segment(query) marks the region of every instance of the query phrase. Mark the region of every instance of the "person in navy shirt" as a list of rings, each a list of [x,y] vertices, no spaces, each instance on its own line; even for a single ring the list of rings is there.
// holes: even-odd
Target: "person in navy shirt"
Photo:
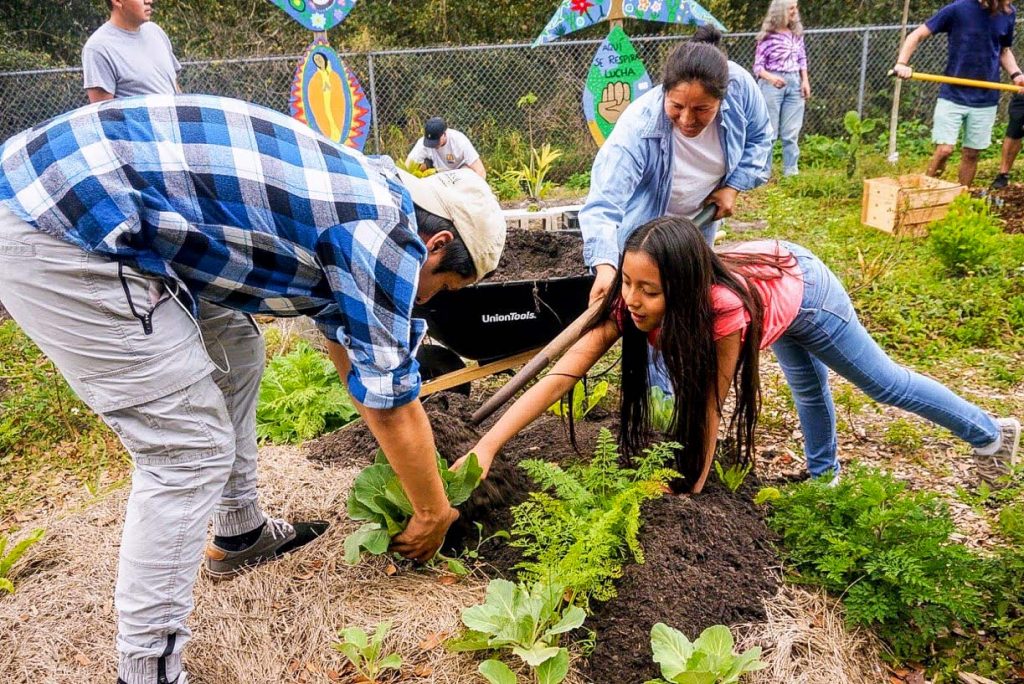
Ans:
[[[999,82],[1001,66],[1007,71],[1014,84],[1024,87],[1024,78],[1011,49],[1014,34],[1015,8],[1008,0],[956,0],[938,11],[922,25],[909,34],[900,51],[893,71],[900,78],[909,79],[913,71],[910,65],[912,55],[923,40],[935,33],[948,33],[948,55],[944,75],[993,82]],[[928,168],[928,175],[936,177],[941,175],[963,128],[963,146],[958,178],[961,185],[970,186],[974,179],[980,152],[989,146],[999,98],[999,90],[943,84],[940,88],[935,110],[932,137],[937,146]]]

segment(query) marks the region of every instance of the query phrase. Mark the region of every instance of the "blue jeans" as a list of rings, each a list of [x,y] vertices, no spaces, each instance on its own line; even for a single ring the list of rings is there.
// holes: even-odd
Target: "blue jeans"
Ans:
[[[816,477],[838,469],[835,410],[828,382],[829,368],[856,385],[875,401],[907,410],[946,428],[974,447],[985,447],[1000,437],[999,429],[994,419],[941,384],[894,362],[876,343],[858,320],[849,297],[839,280],[820,260],[803,247],[783,242],[797,258],[803,274],[805,289],[801,308],[789,328],[772,347],[792,391],[805,442],[805,452],[810,473]]]
[[[798,140],[804,117],[805,101],[801,92],[801,74],[797,72],[778,72],[774,74],[784,79],[787,84],[782,88],[777,88],[766,80],[758,80],[768,108],[769,116],[776,140],[782,139],[783,165],[783,175],[794,175],[798,173],[799,148]],[[769,168],[773,158],[769,155]]]

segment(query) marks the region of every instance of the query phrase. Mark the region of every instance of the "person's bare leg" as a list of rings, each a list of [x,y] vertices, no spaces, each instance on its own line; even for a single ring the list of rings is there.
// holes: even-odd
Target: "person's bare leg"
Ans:
[[[969,188],[973,183],[976,174],[978,161],[980,154],[980,150],[966,147],[962,147],[961,157],[958,174],[958,182],[962,185]]]
[[[928,166],[927,175],[933,177],[940,177],[944,171],[948,159],[951,155],[954,149],[952,145],[938,144]]]
[[[1015,161],[1022,147],[1022,139],[1004,138],[1001,155],[1001,159],[999,173],[1004,174],[1008,174],[1012,168]]]

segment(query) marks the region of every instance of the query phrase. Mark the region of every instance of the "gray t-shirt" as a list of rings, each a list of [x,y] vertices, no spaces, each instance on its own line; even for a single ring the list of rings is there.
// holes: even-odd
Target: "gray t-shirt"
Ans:
[[[466,136],[459,131],[449,128],[446,130],[447,138],[445,145],[434,148],[426,148],[422,136],[417,142],[407,158],[407,163],[415,163],[424,164],[430,159],[430,167],[435,168],[440,172],[453,170],[474,164],[480,157],[474,147]]]
[[[108,21],[93,33],[82,49],[82,60],[85,88],[100,88],[116,97],[150,94],[172,94],[176,92],[176,76],[181,67],[174,55],[169,39],[163,30],[153,22],[146,22],[135,32],[124,30]]]

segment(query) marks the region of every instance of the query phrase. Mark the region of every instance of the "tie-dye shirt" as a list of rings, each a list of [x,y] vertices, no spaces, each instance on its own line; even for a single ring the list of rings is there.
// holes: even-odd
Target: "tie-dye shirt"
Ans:
[[[803,37],[787,31],[769,33],[757,44],[753,69],[753,73],[757,78],[763,71],[774,72],[797,72],[807,68],[807,57]]]

